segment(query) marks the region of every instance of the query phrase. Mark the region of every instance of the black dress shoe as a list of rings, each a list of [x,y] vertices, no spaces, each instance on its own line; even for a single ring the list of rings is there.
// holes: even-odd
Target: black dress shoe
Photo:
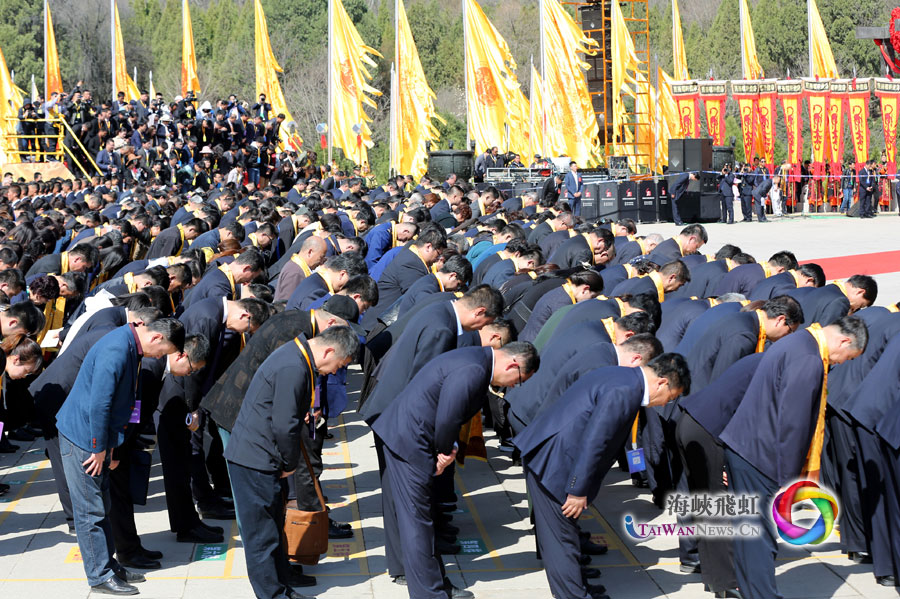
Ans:
[[[582,567],[583,566],[589,565],[592,561],[592,559],[589,555],[583,554],[579,556],[579,563]]]
[[[291,590],[288,595],[289,599],[317,599],[314,597],[300,594],[295,591]]]
[[[581,567],[581,573],[583,578],[586,579],[596,578],[601,576],[601,573],[599,569],[591,567]]]
[[[76,534],[76,532],[75,525],[72,523],[68,523],[68,530],[69,534]]]
[[[470,591],[457,587],[451,583],[449,579],[445,578],[444,581],[444,589],[450,599],[474,599],[474,594]]]
[[[223,520],[234,520],[236,517],[234,507],[229,507],[220,503],[206,506],[199,506],[199,513],[202,519]]]
[[[354,537],[352,530],[348,530],[342,529],[329,520],[329,529],[328,533],[329,539],[345,539]]]
[[[714,596],[718,599],[742,599],[742,595],[738,589],[729,589],[724,591],[717,591]]]
[[[223,534],[214,532],[203,526],[197,526],[187,531],[177,533],[177,541],[185,543],[220,543],[224,541]]]
[[[848,553],[848,559],[858,564],[869,564],[873,563],[871,555],[867,553],[863,552],[854,552],[852,551]]]
[[[680,563],[680,572],[688,574],[696,574],[701,572],[701,565],[699,561],[688,561]]]
[[[608,551],[608,546],[604,544],[591,542],[589,538],[588,540],[582,540],[580,546],[581,552],[585,554],[594,555],[605,555]]]
[[[515,447],[511,441],[506,439],[501,441],[498,448],[500,452],[510,453],[514,451]]]
[[[146,577],[141,573],[128,570],[123,567],[115,571],[115,576],[120,580],[122,580],[129,584],[146,582]]]
[[[405,575],[400,575],[392,578],[392,582],[399,585],[403,586],[407,586],[407,580]]]
[[[139,552],[133,555],[117,555],[117,561],[123,566],[145,570],[161,568],[161,563],[157,560],[152,559]],[[132,582],[127,580],[126,580],[126,582]]]
[[[334,521],[332,519],[331,523],[342,530],[352,530],[352,525],[348,523],[345,523]]]
[[[459,527],[453,525],[448,522],[443,524],[436,525],[436,527],[439,531],[441,533],[456,536],[459,532]]]
[[[316,577],[305,574],[301,571],[296,571],[293,568],[289,576],[289,582],[291,587],[308,587],[315,586],[317,583]]]
[[[17,429],[9,432],[8,437],[11,441],[31,442],[35,440],[35,436],[22,429]]]
[[[895,587],[897,584],[895,577],[892,574],[887,576],[876,576],[876,581],[879,585]]]
[[[151,550],[141,547],[140,550],[140,554],[149,559],[154,560],[160,560],[164,557],[163,553],[159,551]]]
[[[4,483],[0,483],[0,496],[4,495],[9,491],[10,487],[10,485]]]
[[[605,586],[599,584],[595,585],[591,584],[585,584],[586,588],[589,594],[594,595],[600,595],[605,594],[606,590]]]
[[[15,453],[20,447],[11,443],[5,436],[0,439],[0,453]]]
[[[138,588],[122,581],[115,575],[106,581],[100,584],[91,587],[92,592],[95,593],[113,595],[135,595],[139,593]]]
[[[224,528],[218,526],[207,524],[201,521],[199,524],[200,527],[207,529],[207,530],[220,535],[224,535]]]
[[[450,543],[439,538],[436,538],[435,542],[436,548],[439,554],[444,555],[454,555],[459,553],[461,549],[460,543]]]

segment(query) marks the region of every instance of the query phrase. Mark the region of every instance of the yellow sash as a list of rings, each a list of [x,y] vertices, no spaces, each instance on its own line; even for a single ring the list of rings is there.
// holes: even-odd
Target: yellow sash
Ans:
[[[64,322],[65,308],[66,299],[60,296],[56,299],[47,302],[44,307],[45,324],[42,330],[37,334],[36,339],[39,344],[42,342],[48,331],[57,329],[62,327]],[[45,347],[45,351],[55,351],[55,349]]]
[[[817,420],[812,440],[801,476],[811,480],[818,480],[824,439],[825,416],[827,396],[827,383],[829,364],[829,351],[823,329],[817,322],[805,329],[815,338],[823,364],[823,378]]]
[[[418,251],[417,247],[414,245],[410,245],[409,247],[410,251],[418,257],[422,262],[426,269],[426,271],[430,272],[431,270],[429,266],[421,256]]]
[[[663,302],[665,293],[663,287],[663,285],[660,274],[654,271],[649,273],[649,278],[653,281],[656,288],[658,294],[658,298],[659,302]]]
[[[727,269],[729,272],[734,269],[737,265],[732,259],[728,258],[725,261]]]
[[[833,284],[840,289],[845,296],[848,296],[848,292],[845,283],[841,281],[837,280],[833,282]]]
[[[755,310],[759,323],[759,333],[757,347],[756,345],[755,353],[759,353],[763,351],[765,346],[766,340],[765,320],[767,316],[763,310]]]
[[[391,248],[397,247],[398,240],[398,236],[397,225],[396,223],[391,223]]]
[[[895,313],[900,312],[900,306],[899,308],[897,304],[892,304],[887,307],[888,312],[893,312]]]
[[[561,286],[571,300],[573,304],[577,303],[574,293],[574,287],[570,279],[567,278],[565,283]]]
[[[684,256],[684,251],[683,246],[681,242],[678,237],[671,238],[675,241],[679,248],[679,250],[682,256]]]
[[[60,274],[65,274],[69,272],[68,257],[68,252],[64,251],[61,252],[60,267]]]
[[[530,278],[535,279],[537,278],[537,274],[533,271],[530,271],[527,273]]]
[[[324,275],[321,268],[317,268],[316,273],[320,275],[327,287],[330,294],[334,295],[335,291],[328,277]]]
[[[127,287],[129,293],[135,293],[137,290],[136,284],[134,280],[134,273],[129,272],[123,276],[123,280]]]
[[[222,264],[218,268],[226,277],[231,287],[232,299],[238,299],[236,295],[236,286],[235,282],[234,277],[230,269],[228,264]]]
[[[591,253],[590,264],[594,265],[594,250],[593,245],[589,236],[589,233],[582,233],[581,235],[585,240]]]
[[[739,303],[744,307],[750,304],[752,302],[749,300],[741,300]]]
[[[290,260],[300,267],[305,277],[309,277],[312,271],[303,259],[299,254],[293,254]]]
[[[798,287],[800,286],[800,275],[799,271],[795,270],[792,270],[788,271],[792,276],[795,282],[795,286]]]
[[[636,239],[633,241],[636,241],[641,249],[641,254],[646,256],[649,252],[644,239]]]
[[[706,254],[706,262],[710,262],[715,261],[715,256],[711,254]]]
[[[248,234],[248,238],[251,243],[252,246],[258,248],[259,246],[258,240],[255,232]]]
[[[309,370],[310,388],[311,386],[310,395],[311,400],[310,405],[310,409],[315,408],[315,377],[313,368],[311,364],[311,359],[303,345],[300,342],[299,338],[295,337],[294,341],[305,360]]]
[[[624,301],[617,297],[612,299],[617,303],[620,312],[620,316],[624,316],[626,315],[625,310],[625,305]]]
[[[553,219],[549,219],[545,221],[548,225],[550,228],[552,232],[556,232],[557,230],[553,223]]]
[[[719,300],[716,298],[707,298],[708,304],[709,302],[710,307],[714,307],[720,304]]]
[[[633,266],[628,264],[624,264],[622,265],[625,270],[627,274],[629,279],[634,277],[637,276],[637,269]]]
[[[636,241],[636,235],[632,234],[628,234],[627,236],[626,234],[626,239],[629,241]]]
[[[773,273],[772,270],[768,264],[769,263],[763,263],[759,265],[763,268],[764,272],[766,278],[771,277]]]
[[[438,273],[433,273],[435,278],[436,279],[439,286],[440,292],[444,292],[446,290],[445,289],[440,277],[436,274]]]
[[[605,328],[612,343],[615,344],[616,342],[615,319],[612,316],[607,318],[601,319],[601,322]]]
[[[181,245],[175,255],[178,256],[180,255],[184,248],[185,237],[184,228],[182,224],[177,224],[177,228],[179,232],[180,242]]]

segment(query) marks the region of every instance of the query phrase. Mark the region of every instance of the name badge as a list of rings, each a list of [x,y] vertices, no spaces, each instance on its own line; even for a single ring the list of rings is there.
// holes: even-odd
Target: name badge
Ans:
[[[644,452],[643,447],[635,450],[627,451],[626,456],[630,473],[642,472],[646,470],[646,465],[644,459]]]
[[[136,400],[130,417],[129,419],[129,423],[133,423],[135,424],[140,422],[141,406],[141,400]]]

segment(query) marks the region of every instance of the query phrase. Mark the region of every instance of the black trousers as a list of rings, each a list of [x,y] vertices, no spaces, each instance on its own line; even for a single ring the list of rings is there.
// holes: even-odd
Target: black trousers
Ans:
[[[392,488],[387,482],[385,475],[386,464],[384,454],[385,450],[384,443],[377,434],[373,433],[381,483],[381,490],[383,517],[383,524],[385,535],[385,552],[389,576],[394,577],[405,575],[405,571],[402,556],[402,540],[400,535],[393,495]]]
[[[886,481],[887,485],[885,490],[887,518],[886,529],[890,531],[891,545],[891,555],[893,562],[893,575],[896,577],[900,576],[900,541],[900,450],[895,450],[882,440],[881,442],[883,459],[886,466]]]
[[[163,472],[164,486],[171,530],[176,533],[189,531],[200,524],[200,519],[193,502],[190,471],[191,459],[191,431],[187,428],[185,420],[188,413],[187,406],[177,398],[167,402],[158,413],[157,432],[157,440]]]
[[[50,462],[55,484],[60,501],[67,523],[70,527],[74,527],[74,519],[72,503],[68,486],[63,468],[62,460],[60,452],[58,434],[50,438],[45,440],[45,454]]]
[[[722,194],[720,199],[721,205],[721,220],[729,223],[734,221],[734,211],[733,206],[734,196]]]
[[[689,490],[692,494],[705,493],[725,493],[726,489],[723,483],[723,474],[725,463],[723,446],[688,414],[684,413],[679,420],[676,429],[677,444],[681,457]],[[701,577],[711,592],[718,592],[736,588],[737,584],[733,562],[733,541],[727,538],[704,538],[697,539],[699,556],[702,566]]]
[[[762,473],[737,454],[725,447],[725,455],[729,484],[734,494],[759,495],[759,515],[743,520],[751,525],[758,527],[762,534],[758,537],[734,537],[734,563],[736,575],[741,594],[746,599],[783,599],[778,591],[775,578],[775,560],[778,550],[773,525],[767,510],[778,490],[778,483]],[[737,519],[736,526],[742,521]]]
[[[743,195],[743,193],[740,197],[741,201],[741,207],[742,211],[743,219],[748,221],[752,220],[752,195]]]
[[[314,438],[309,431],[309,427],[304,424],[301,428],[301,437],[307,452],[313,471],[311,475],[301,455],[301,460],[293,475],[288,478],[288,500],[297,500],[299,509],[307,511],[318,511],[320,507],[313,478],[319,479],[323,470],[322,452],[327,431],[327,425],[324,418],[323,421],[315,431]]]
[[[431,472],[416,468],[384,446],[386,484],[391,487],[392,508],[396,513],[399,532],[402,537],[402,555],[406,576],[409,595],[418,599],[446,599],[447,595],[444,585],[445,572],[443,561],[435,546],[435,532],[432,514],[433,477]]]
[[[526,467],[526,484],[534,514],[538,546],[552,593],[556,597],[571,599],[591,599],[583,580],[579,561],[581,554],[581,545],[577,520],[563,515],[559,500],[541,485],[536,476]]]
[[[109,519],[117,556],[122,557],[130,557],[138,553],[142,546],[136,527],[134,516],[134,504],[131,492],[132,460],[132,453],[134,449],[133,440],[115,449],[115,457],[119,462],[118,467],[110,472],[110,508]]]
[[[859,201],[860,205],[859,214],[860,217],[869,215],[874,214],[874,210],[872,208],[872,194],[869,192],[861,188],[859,192]]]
[[[828,432],[826,450],[823,454],[823,472],[825,484],[840,494],[841,501],[840,528],[840,544],[843,552],[869,552],[869,548],[863,516],[860,481],[860,464],[856,438],[851,425],[835,413],[828,413],[826,432]]]
[[[285,513],[284,484],[279,472],[262,472],[228,462],[227,466],[234,488],[234,503],[240,522],[240,529],[250,583],[257,599],[288,599],[293,592],[289,584],[290,568],[282,540]]]
[[[896,539],[900,529],[890,529],[891,514],[887,504],[897,498],[889,498],[890,493],[887,486],[892,482],[889,472],[896,470],[897,466],[886,463],[883,445],[879,438],[860,426],[854,426],[854,431],[857,442],[862,492],[861,504],[866,536],[870,541],[871,554],[873,562],[873,572],[875,576],[899,575],[896,561],[900,560],[900,554],[894,554],[892,548],[900,544]]]

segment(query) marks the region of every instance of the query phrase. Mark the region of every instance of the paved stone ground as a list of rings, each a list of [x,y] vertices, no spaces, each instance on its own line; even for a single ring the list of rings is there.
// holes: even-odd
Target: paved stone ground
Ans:
[[[457,476],[461,512],[454,517],[467,552],[447,559],[447,571],[456,584],[470,588],[481,599],[550,599],[547,581],[534,554],[534,543],[527,520],[524,478],[489,433],[487,462],[469,460]],[[85,597],[89,595],[74,536],[67,533],[41,440],[11,455],[0,455],[0,479],[13,487],[0,501],[0,597]],[[391,598],[407,597],[406,589],[393,584],[386,575],[376,460],[371,434],[353,411],[336,421],[335,438],[326,444],[324,486],[336,520],[352,523],[356,537],[349,542],[331,542],[327,559],[306,571],[317,576],[318,586],[303,590],[306,595]],[[676,542],[672,537],[638,541],[625,534],[621,521],[628,512],[639,522],[668,523],[674,520],[653,506],[647,493],[633,489],[626,474],[613,470],[597,500],[583,520],[583,526],[609,544],[610,552],[593,560],[604,574],[600,580],[614,599],[708,597],[698,575],[679,574]],[[148,573],[148,581],[140,586],[144,596],[160,598],[252,597],[237,529],[233,522],[221,522],[231,534],[224,545],[198,546],[177,543],[168,529],[159,460],[152,469],[149,505],[137,507],[137,523],[146,547],[164,551],[163,569]],[[883,216],[870,222],[840,218],[787,220],[768,224],[709,225],[711,252],[728,240],[763,259],[778,249],[793,249],[801,260],[900,249],[895,235],[897,216]],[[869,566],[855,565],[841,555],[834,538],[812,550],[782,547],[778,568],[779,590],[788,598],[863,597],[896,597],[897,591],[876,585]],[[879,275],[881,304],[900,299],[900,274]],[[671,235],[678,229],[672,225],[655,225],[640,230]],[[351,388],[358,385],[358,375],[351,376]]]

